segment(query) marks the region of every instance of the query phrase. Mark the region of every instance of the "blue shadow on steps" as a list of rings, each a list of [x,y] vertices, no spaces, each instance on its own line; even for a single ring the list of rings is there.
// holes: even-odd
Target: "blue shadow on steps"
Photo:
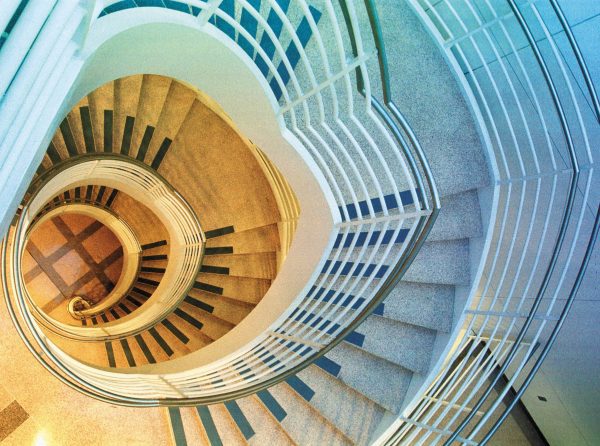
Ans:
[[[103,151],[109,153],[113,153],[113,122],[114,116],[113,110],[104,110],[103,115],[103,122],[104,126],[103,131]]]
[[[111,206],[118,194],[118,190],[113,190],[109,196],[109,197],[106,202],[105,206],[108,208],[112,207]]]
[[[54,164],[58,164],[61,160],[61,158],[55,146],[51,141],[47,150],[47,153],[53,165]]]
[[[187,442],[185,437],[185,433],[179,407],[169,407],[168,410],[171,426],[172,431],[175,442],[175,446],[187,446]]]
[[[136,156],[136,159],[141,162],[144,162],[155,129],[153,126],[147,126],[146,128]]]
[[[167,260],[168,258],[169,257],[165,254],[159,254],[155,255],[148,255],[142,256],[141,260],[144,261],[150,261]]]
[[[325,331],[325,329],[328,334],[332,334],[341,327],[336,322],[335,324],[330,321],[325,319],[321,316],[317,317],[313,314],[309,314],[304,322],[304,323],[309,322],[311,327],[316,327],[318,330]],[[360,347],[363,345],[365,336],[353,330],[345,339],[346,341]],[[306,312],[307,311],[303,310],[296,315],[295,320],[299,321],[306,316]],[[321,324],[321,326],[317,327],[318,324]],[[295,311],[291,314],[294,315]]]
[[[80,116],[81,120],[84,139],[85,149],[86,153],[92,153],[96,152],[96,150],[93,132],[91,114],[88,106],[80,107]]]
[[[227,227],[223,227],[210,230],[206,231],[205,234],[206,239],[209,239],[214,238],[233,233],[235,232],[234,226],[225,226]]]
[[[258,21],[247,9],[243,8],[241,15],[240,24],[244,30],[246,30],[255,40],[257,35],[257,29]],[[250,58],[254,59],[254,48],[250,42],[240,33],[238,35],[238,44],[246,53]],[[256,11],[260,10],[261,0],[249,0],[248,2]]]
[[[382,279],[389,268],[387,265],[382,265],[377,270],[377,265],[373,264],[367,265],[363,263],[358,263],[354,269],[355,263],[353,262],[334,261],[333,266],[331,260],[327,260],[322,269],[321,273],[324,274],[334,275],[341,269],[340,275],[345,276],[352,272],[352,277],[357,277],[361,275],[365,277],[370,277],[375,271],[375,278]],[[331,265],[331,270],[328,270]]]
[[[283,23],[275,11],[271,9],[267,18],[267,23],[273,34],[277,39],[280,35],[283,27]],[[270,60],[273,60],[275,54],[276,48],[270,36],[265,32],[263,32],[259,45]],[[265,78],[269,75],[269,68],[265,60],[257,52],[255,59],[255,63]],[[289,6],[289,0],[277,0],[277,2],[283,12],[286,13]]]
[[[341,370],[341,366],[336,363],[330,359],[324,356],[322,356],[314,361],[314,364],[326,372],[330,374],[335,377],[337,377]]]
[[[150,279],[142,277],[138,277],[137,283],[138,282],[149,286],[156,287],[159,285],[159,281],[157,281]]]
[[[222,446],[223,444],[221,440],[215,424],[211,414],[207,406],[198,406],[196,408],[205,431],[211,445],[212,446]]]
[[[96,200],[97,202],[101,202],[103,198],[106,191],[106,186],[100,186]]]
[[[305,16],[296,30],[296,35],[303,49],[304,47],[305,49],[312,35],[312,30],[307,18]],[[293,39],[285,51],[285,55],[289,63],[292,70],[294,70],[300,60],[300,52]],[[285,86],[290,81],[291,75],[284,63],[280,61],[277,71]],[[270,83],[271,89],[278,101],[283,94],[277,81],[274,77]],[[311,6],[309,8],[314,20],[318,24],[321,17],[321,12],[317,9]]]
[[[257,395],[262,402],[276,419],[280,422],[288,415],[285,411],[268,390],[263,390],[258,392],[257,391]]]
[[[387,245],[391,243],[395,232],[395,229],[389,229],[385,231],[382,238],[382,232],[378,230],[372,232],[371,235],[367,243],[368,232],[359,232],[354,247],[363,247],[366,241],[368,246],[375,246],[381,238],[381,245]],[[334,248],[338,248],[341,246],[346,249],[351,246],[357,233],[347,233],[345,237],[343,233],[339,233],[334,244]],[[404,242],[409,232],[408,229],[403,228],[398,231],[396,238],[392,243],[397,244]]]
[[[224,403],[226,408],[242,434],[246,440],[248,440],[255,435],[255,431],[252,428],[249,422],[241,410],[238,404],[234,401],[228,401]]]
[[[134,286],[131,291],[135,293],[145,297],[145,298],[149,298],[151,295],[151,293],[149,292]]]
[[[223,295],[223,288],[209,284],[197,281],[193,284],[193,288],[219,295]]]
[[[296,34],[302,47],[305,48],[308,44],[312,35],[312,31],[308,19],[304,17],[296,30]],[[300,59],[300,52],[294,41],[292,40],[285,52],[287,59],[292,70],[294,71]],[[286,86],[292,76],[283,62],[280,62],[277,71]],[[278,101],[282,95],[282,91],[276,79],[272,78],[270,85],[273,92]],[[321,12],[310,5],[309,10],[316,24],[318,24],[321,17]]]
[[[120,152],[122,155],[129,156],[131,144],[131,141],[133,133],[135,121],[135,117],[127,116],[126,118]]]
[[[343,293],[341,293],[336,290],[328,290],[322,300],[324,302],[329,302],[333,299],[333,304],[343,307],[348,307],[355,297],[356,296],[350,295],[347,296]],[[320,299],[326,289],[313,286],[307,296],[314,294],[313,299]],[[384,303],[382,303],[377,306],[372,314],[383,315],[384,311]],[[357,309],[364,303],[365,299],[363,298],[357,298],[352,307],[352,309]]]
[[[230,39],[235,40],[235,28],[224,19],[214,14],[209,21],[226,34]],[[222,0],[218,8],[222,11],[227,15],[235,20],[234,0]]]
[[[70,157],[73,157],[78,155],[77,145],[76,145],[74,137],[67,117],[61,123],[59,127],[64,140],[67,151]]]
[[[130,302],[134,305],[134,306],[139,307],[143,304],[132,296],[129,295],[125,298]]]
[[[295,391],[307,401],[311,400],[315,393],[315,391],[310,388],[307,384],[298,377],[296,375],[292,375],[285,380]]]
[[[265,59],[255,51],[251,42],[223,18],[214,14],[208,21],[240,46],[243,51],[253,60],[259,70],[266,79],[270,78],[270,86],[277,100],[281,99],[282,93],[281,87],[273,76]],[[123,10],[139,7],[161,7],[186,13],[196,16],[200,13],[201,9],[178,1],[170,0],[123,0],[106,7],[101,11],[100,17]],[[242,8],[239,25],[256,41],[258,30],[258,23],[255,17],[246,8]],[[307,46],[313,34],[308,18],[303,16],[295,31],[298,41],[303,48]],[[271,8],[267,17],[267,23],[275,40],[280,38],[283,28],[283,22],[275,10]],[[263,30],[258,44],[270,61],[275,59],[276,47],[270,35]],[[289,67],[294,71],[300,60],[300,51],[296,43],[292,40],[284,52],[289,62]],[[223,0],[219,6],[220,11],[234,20],[236,16],[234,0]],[[291,73],[282,61],[276,69],[284,85],[288,83],[291,77]],[[309,6],[310,13],[317,25],[320,20],[322,14],[316,7]],[[284,14],[288,11],[290,0],[275,0]],[[256,12],[260,10],[261,0],[249,0],[250,5]]]
[[[370,215],[368,204],[366,200],[358,201],[358,210],[354,203],[347,204],[344,206],[339,206],[339,209],[342,221],[348,221],[344,214],[344,207],[350,220],[358,219],[360,210],[360,216],[363,217],[368,218]],[[395,194],[389,194],[384,196],[384,202],[387,209],[390,210],[399,209],[399,204]],[[412,193],[408,190],[399,192],[400,199],[403,206],[414,204]],[[375,214],[383,212],[383,206],[380,198],[378,197],[370,199],[371,205]],[[418,196],[420,197],[420,190],[416,190]]]
[[[234,253],[234,250],[232,246],[224,246],[222,247],[206,247],[204,253],[205,256],[213,255],[232,254]]]

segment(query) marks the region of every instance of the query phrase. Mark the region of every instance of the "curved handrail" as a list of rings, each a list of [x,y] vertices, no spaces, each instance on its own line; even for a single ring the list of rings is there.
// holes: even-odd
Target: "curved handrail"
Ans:
[[[172,227],[171,244],[175,249],[161,285],[147,302],[148,308],[143,311],[138,310],[135,318],[122,318],[116,323],[90,327],[78,327],[63,324],[59,326],[41,311],[36,312],[44,321],[44,326],[58,335],[72,339],[91,341],[105,341],[139,333],[153,326],[169,314],[185,297],[193,285],[200,268],[205,238],[198,221],[189,204],[164,180],[142,163],[117,155],[104,155],[100,157],[81,156],[60,164],[47,172],[34,182],[29,201],[25,204],[12,236],[16,242],[12,248],[19,253],[23,248],[30,224],[36,219],[40,211],[51,197],[78,182],[89,181],[92,175],[116,181],[128,182],[139,196],[148,195],[143,200],[150,200],[168,228]],[[12,278],[15,284],[20,284],[20,292],[28,295],[22,277],[16,276]]]
[[[256,9],[246,0],[238,0],[239,7],[254,20],[273,45],[277,58],[267,53],[263,45],[217,1],[185,1],[198,18],[198,26],[220,27],[226,36],[228,25],[253,48],[250,58],[266,72],[274,100],[279,100],[279,118],[282,124],[304,144],[333,190],[339,208],[330,251],[325,254],[308,292],[297,297],[295,309],[291,308],[261,337],[235,354],[209,365],[180,373],[163,373],[159,376],[119,374],[87,367],[68,357],[51,345],[51,363],[58,362],[77,372],[77,386],[89,386],[102,398],[112,398],[109,388],[124,395],[143,395],[154,404],[157,394],[160,405],[209,403],[248,395],[276,383],[297,372],[328,351],[359,325],[387,295],[404,273],[418,252],[437,214],[439,203],[433,178],[414,134],[400,114],[377,108],[378,103],[371,95],[371,77],[365,62],[372,54],[365,49],[359,33],[351,38],[356,42],[356,57],[346,51],[344,40],[348,39],[340,27],[341,21],[329,1],[324,6],[324,11],[318,13],[304,0],[291,4],[303,18],[300,24],[291,19],[276,1],[268,0],[268,8],[282,21],[282,31],[273,31],[263,12]],[[349,86],[354,68],[360,70],[364,91],[359,91],[365,108],[355,109],[350,104],[360,99]],[[325,43],[317,25],[318,20],[328,20],[335,29],[336,39],[332,48]],[[296,25],[310,29],[315,43],[314,51],[304,47],[296,30]],[[357,32],[359,25],[354,2],[347,5],[353,32]],[[293,44],[300,57],[292,61],[291,54],[284,46]],[[365,233],[371,243],[359,244],[359,233]],[[113,401],[124,405],[132,402],[130,397]],[[334,296],[346,295],[351,299],[330,299],[332,292]],[[339,92],[334,88],[337,81],[345,86]],[[366,130],[367,121],[373,124],[373,129]],[[438,205],[431,208],[430,197]],[[420,168],[429,176],[423,179]],[[281,61],[277,68],[274,60]]]

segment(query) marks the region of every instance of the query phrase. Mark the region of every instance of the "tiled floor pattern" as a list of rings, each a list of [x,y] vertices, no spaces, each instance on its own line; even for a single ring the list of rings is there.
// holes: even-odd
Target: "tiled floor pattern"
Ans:
[[[111,230],[99,222],[89,217],[77,214],[60,215],[36,228],[30,237],[23,259],[23,268],[26,285],[33,299],[48,314],[74,296],[79,295],[94,304],[99,302],[111,292],[119,278],[122,270],[123,254],[121,244]]]
[[[0,387],[0,442],[10,435],[14,431],[30,416],[28,414],[23,408],[1,385]]]

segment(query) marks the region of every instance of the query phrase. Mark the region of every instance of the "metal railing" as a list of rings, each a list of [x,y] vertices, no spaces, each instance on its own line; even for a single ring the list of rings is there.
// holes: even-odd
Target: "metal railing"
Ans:
[[[35,341],[30,343],[30,349],[42,348],[45,356],[37,359],[69,385],[105,401],[131,405],[191,405],[221,401],[248,395],[281,381],[305,367],[335,346],[370,314],[396,285],[418,252],[439,210],[439,198],[428,164],[412,131],[391,99],[383,45],[374,3],[347,0],[338,6],[325,1],[319,11],[304,0],[293,1],[285,11],[276,0],[263,1],[259,9],[254,1],[236,0],[232,11],[228,9],[229,2],[211,1],[169,2],[188,6],[199,28],[216,27],[236,45],[240,46],[267,82],[277,105],[279,122],[302,143],[325,178],[337,204],[329,251],[325,253],[304,293],[296,297],[293,305],[265,333],[234,353],[220,360],[174,372],[163,367],[161,373],[152,373],[153,365],[144,373],[113,372],[90,367],[73,359],[47,341],[25,311],[20,315]],[[108,1],[96,9],[103,16],[119,8],[119,2]],[[366,63],[375,60],[382,69],[371,70]],[[381,103],[373,96],[378,89],[385,92]],[[370,16],[371,21],[360,21],[359,16]]]
[[[494,194],[498,203],[489,228],[487,256],[482,260],[469,303],[463,314],[460,327],[463,335],[426,392],[410,406],[378,442],[382,444],[486,444],[521,397],[554,343],[580,285],[598,233],[598,202],[590,194],[593,183],[594,158],[600,145],[600,112],[597,95],[579,48],[556,0],[525,1],[408,0],[438,42],[457,74],[479,120],[495,166]],[[548,27],[559,23],[567,38],[567,44],[560,44]],[[581,71],[574,78],[568,70],[577,70]],[[569,57],[577,64],[568,64]]]
[[[109,228],[119,241],[123,252],[121,273],[113,289],[99,302],[77,312],[71,311],[71,303],[68,304],[68,313],[78,322],[82,319],[90,318],[101,314],[115,306],[125,297],[126,297],[134,286],[141,270],[141,247],[133,230],[126,221],[101,202],[89,202],[73,197],[68,199],[56,197],[38,213],[32,220],[26,232],[26,239],[42,224],[58,215],[62,215],[66,213],[72,213],[88,216],[97,220]],[[37,320],[44,324],[47,318],[40,313],[45,313],[34,301],[27,291],[28,302],[34,314],[38,314]],[[51,331],[53,326],[48,327]]]
[[[148,329],[171,313],[185,297],[195,282],[202,260],[205,237],[195,215],[188,204],[165,181],[143,164],[115,155],[106,155],[99,159],[88,156],[82,156],[61,164],[47,172],[34,183],[35,189],[22,211],[14,230],[5,242],[3,254],[3,266],[11,269],[10,282],[12,289],[6,300],[15,299],[9,305],[16,305],[22,314],[32,312],[44,328],[69,339],[91,341],[105,341],[134,335]],[[58,322],[36,307],[27,290],[21,267],[21,256],[26,244],[30,227],[47,204],[57,194],[71,187],[91,180],[92,177],[97,181],[128,184],[138,197],[144,195],[151,201],[158,214],[167,222],[166,226],[170,229],[170,260],[160,284],[148,301],[136,312],[135,317],[123,318],[116,323],[101,326],[81,327]],[[132,232],[133,244],[139,244]]]

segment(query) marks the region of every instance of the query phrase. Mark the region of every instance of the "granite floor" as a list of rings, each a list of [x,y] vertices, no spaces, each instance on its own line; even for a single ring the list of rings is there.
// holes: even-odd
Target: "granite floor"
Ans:
[[[120,242],[108,227],[89,217],[77,214],[65,214],[43,223],[33,231],[29,239],[23,259],[23,269],[26,285],[33,299],[49,315],[60,307],[66,307],[66,302],[74,296],[81,296],[93,304],[98,303],[110,293],[121,275],[123,259],[123,252]]]

